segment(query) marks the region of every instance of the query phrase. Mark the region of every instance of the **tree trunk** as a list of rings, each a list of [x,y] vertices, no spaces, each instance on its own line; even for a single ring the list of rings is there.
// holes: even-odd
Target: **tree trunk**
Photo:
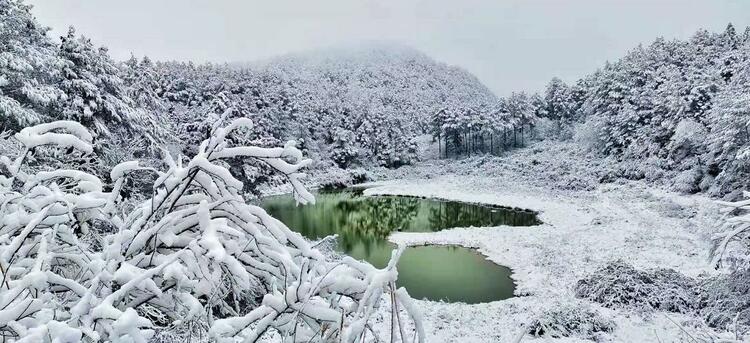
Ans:
[[[468,133],[465,133],[464,136],[464,143],[465,153],[469,156],[471,156],[471,154],[468,139]]]
[[[437,137],[438,146],[439,150],[438,159],[441,159],[442,157],[442,152],[441,141],[440,134],[438,134]]]
[[[493,155],[494,155],[494,141],[493,132],[491,132],[490,135],[490,154]]]

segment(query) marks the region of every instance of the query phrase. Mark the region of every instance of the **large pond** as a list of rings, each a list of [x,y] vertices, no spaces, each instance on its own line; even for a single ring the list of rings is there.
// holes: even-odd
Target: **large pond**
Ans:
[[[507,226],[528,226],[540,224],[534,212],[465,203],[408,197],[382,196],[363,196],[360,189],[332,192],[323,192],[316,194],[316,205],[297,206],[291,195],[275,196],[263,199],[261,206],[270,214],[294,230],[311,239],[316,239],[334,234],[338,235],[338,250],[354,258],[367,261],[377,267],[382,268],[386,266],[395,246],[386,239],[392,231],[419,232],[432,232],[454,227]],[[398,285],[406,288],[413,297],[454,302],[477,303],[506,299],[513,296],[515,285],[510,277],[511,270],[487,260],[475,250],[456,246],[421,246],[407,248],[402,256],[398,265],[399,274]]]

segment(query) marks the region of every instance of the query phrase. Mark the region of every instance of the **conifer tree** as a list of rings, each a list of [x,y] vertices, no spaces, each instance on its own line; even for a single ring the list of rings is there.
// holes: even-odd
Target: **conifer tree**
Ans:
[[[12,0],[0,0],[0,123],[0,129],[8,129],[16,131],[23,127],[50,120],[56,114],[50,109],[57,101],[65,98],[65,94],[57,88],[55,82],[58,77],[60,62],[55,53],[55,47],[47,35],[48,29],[38,24],[31,13],[31,6]]]

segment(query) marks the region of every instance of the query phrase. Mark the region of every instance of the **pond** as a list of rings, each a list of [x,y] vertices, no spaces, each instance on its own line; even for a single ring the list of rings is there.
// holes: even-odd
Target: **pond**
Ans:
[[[513,226],[530,226],[540,224],[535,213],[528,211],[466,203],[409,197],[391,196],[363,196],[360,190],[346,190],[342,191],[316,193],[316,205],[297,206],[291,195],[275,196],[264,198],[261,205],[267,212],[307,238],[317,239],[334,234],[338,235],[338,251],[357,259],[364,260],[379,268],[385,267],[395,246],[386,239],[392,231],[417,232],[432,232],[455,227],[471,227],[508,225]],[[515,285],[510,277],[511,270],[490,261],[473,249],[455,246],[421,246],[407,248],[400,259],[398,266],[399,274],[398,285],[405,287],[414,298],[469,303],[478,303],[506,299],[513,296]]]

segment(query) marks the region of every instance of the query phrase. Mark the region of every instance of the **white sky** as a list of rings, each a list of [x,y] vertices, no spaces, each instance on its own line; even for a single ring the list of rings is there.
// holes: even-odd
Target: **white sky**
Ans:
[[[160,60],[183,60],[225,62],[243,62],[322,47],[366,41],[396,41],[421,50],[438,60],[464,67],[475,74],[500,96],[515,90],[539,90],[555,75],[571,82],[594,70],[608,60],[614,60],[639,43],[648,43],[658,36],[669,38],[687,38],[700,27],[721,32],[730,20],[741,33],[750,22],[750,0],[419,0],[84,0],[26,0],[35,6],[34,13],[43,24],[52,27],[57,37],[72,25],[99,45],[106,45],[115,59],[123,60],[134,54]]]

